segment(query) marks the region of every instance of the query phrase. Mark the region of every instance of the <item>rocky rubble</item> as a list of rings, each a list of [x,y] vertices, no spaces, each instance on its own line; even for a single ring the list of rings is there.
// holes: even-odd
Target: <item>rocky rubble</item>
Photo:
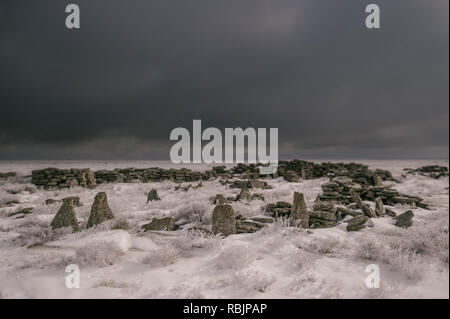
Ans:
[[[431,178],[438,179],[442,177],[448,177],[449,175],[449,171],[448,167],[435,165],[430,165],[428,166],[424,166],[416,169],[406,168],[403,170],[408,174],[414,174],[412,175],[418,174],[424,176],[430,177]]]
[[[175,230],[175,222],[173,218],[171,217],[167,217],[163,218],[153,218],[153,220],[149,223],[142,226],[142,228],[146,231],[154,230],[157,231],[163,231],[165,230],[170,231]]]
[[[322,193],[318,195],[318,199],[322,201],[330,201],[342,204],[347,205],[353,202],[358,204],[360,202],[356,196],[352,196],[352,191],[356,194],[364,201],[374,201],[379,197],[385,205],[392,206],[396,204],[400,204],[415,205],[415,206],[427,209],[428,207],[420,197],[412,196],[399,193],[397,190],[387,186],[363,186],[355,182],[348,177],[335,177],[329,182],[322,184]],[[364,205],[359,205],[361,209]],[[369,211],[368,215],[372,215]]]

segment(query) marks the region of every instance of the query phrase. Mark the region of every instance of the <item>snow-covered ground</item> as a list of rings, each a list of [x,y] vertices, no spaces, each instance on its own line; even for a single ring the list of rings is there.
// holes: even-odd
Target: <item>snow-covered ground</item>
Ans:
[[[389,169],[401,183],[390,183],[402,193],[421,196],[431,207],[430,211],[414,208],[413,226],[408,229],[397,228],[390,217],[372,219],[374,225],[357,232],[346,232],[345,223],[329,229],[305,230],[284,226],[281,220],[256,233],[233,235],[223,239],[217,236],[206,236],[203,232],[187,231],[188,227],[172,232],[143,232],[140,226],[155,217],[170,216],[207,228],[210,224],[213,205],[209,198],[218,193],[233,197],[239,191],[222,185],[217,181],[204,182],[201,188],[175,191],[176,184],[171,182],[139,184],[103,184],[92,190],[80,188],[54,191],[37,190],[33,185],[0,181],[0,203],[18,199],[18,205],[0,208],[0,298],[449,298],[449,208],[448,177],[437,180],[421,176],[401,177],[402,169],[407,167],[414,168],[429,164],[448,165],[448,161],[397,161],[354,161],[368,164],[372,168]],[[82,225],[86,223],[94,197],[100,191],[107,192],[109,204],[120,223],[108,222],[95,228],[71,234],[66,231],[52,232],[49,224],[61,204],[44,205],[47,198],[59,199],[69,196],[79,196],[84,206],[76,208],[77,216]],[[235,212],[247,216],[263,215],[266,202],[291,201],[295,190],[304,193],[309,207],[320,190],[320,185],[328,180],[324,178],[289,184],[281,179],[267,180],[273,189],[257,191],[265,197],[265,202],[257,200],[247,204],[238,202],[232,204]],[[108,169],[119,167],[170,167],[169,163],[149,162],[1,162],[0,172],[13,171],[26,176],[33,169],[46,167]],[[65,286],[67,264],[77,264],[80,268],[80,289],[70,289]],[[380,288],[368,288],[365,283],[367,276],[366,267],[371,263],[380,266]],[[26,207],[33,207],[33,212],[23,218],[7,217],[10,213]],[[146,204],[147,193],[154,187],[162,200]],[[398,214],[411,208],[399,206],[392,207]]]

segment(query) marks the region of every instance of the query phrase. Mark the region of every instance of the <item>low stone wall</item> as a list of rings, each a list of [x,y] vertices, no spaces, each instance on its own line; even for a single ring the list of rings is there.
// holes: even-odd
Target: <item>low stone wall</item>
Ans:
[[[239,164],[227,170],[225,166],[215,166],[211,170],[201,171],[195,171],[185,168],[178,169],[148,168],[139,169],[131,168],[108,170],[100,170],[92,173],[89,169],[62,169],[50,168],[32,171],[32,183],[39,187],[50,188],[66,188],[76,186],[93,187],[97,184],[109,183],[158,182],[169,180],[179,183],[204,181],[217,178],[228,180],[234,177],[249,179],[259,179],[259,164]],[[323,177],[347,176],[354,182],[364,186],[379,186],[380,180],[392,180],[392,175],[387,171],[370,171],[366,165],[351,163],[317,163],[299,160],[280,161],[277,172],[269,177],[282,177],[289,182],[298,182],[304,179],[311,179]]]
[[[35,170],[32,171],[32,178],[31,182],[38,187],[41,187],[45,189],[57,189],[74,187],[78,186],[91,188],[96,186],[94,174],[90,169],[68,169],[46,168],[47,169]]]

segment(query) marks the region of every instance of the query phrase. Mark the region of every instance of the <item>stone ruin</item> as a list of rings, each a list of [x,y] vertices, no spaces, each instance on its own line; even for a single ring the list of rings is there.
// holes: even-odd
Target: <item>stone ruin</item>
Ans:
[[[392,206],[396,204],[403,204],[414,205],[421,208],[428,209],[428,205],[424,203],[420,197],[407,195],[399,193],[397,190],[387,186],[374,186],[365,184],[365,183],[359,185],[358,180],[354,180],[348,177],[339,176],[331,179],[331,181],[326,183],[321,186],[322,192],[318,195],[317,200],[324,201],[330,201],[341,204],[347,205],[355,201],[351,193],[352,191],[358,194],[362,200],[374,201],[379,197],[385,205]]]
[[[83,187],[92,188],[96,186],[96,182],[94,174],[90,169],[67,169],[48,168],[40,170],[33,170],[31,182],[38,187],[41,187],[45,189],[56,189],[69,188],[79,186]]]
[[[448,167],[435,165],[428,165],[430,166],[425,166],[417,168],[418,169],[405,168],[404,170],[406,174],[410,174],[414,175],[417,174],[424,176],[430,177],[431,178],[438,179],[442,177],[448,177],[449,175],[449,171]]]
[[[88,169],[63,169],[49,168],[32,171],[32,183],[39,187],[47,189],[69,188],[74,186],[89,187],[94,187],[99,184],[108,183],[136,183],[159,182],[169,180],[177,183],[203,181],[219,178],[223,183],[242,188],[241,184],[246,183],[249,189],[255,187],[254,183],[259,179],[259,167],[263,164],[244,164],[240,163],[227,170],[225,166],[215,166],[211,170],[201,171],[195,171],[185,168],[178,169],[148,168],[131,168],[108,170],[101,170],[92,172]],[[273,178],[282,176],[287,182],[299,182],[304,179],[310,179],[324,177],[347,176],[362,185],[378,185],[379,181],[388,180],[395,181],[389,171],[380,170],[370,171],[366,165],[351,163],[317,163],[299,160],[279,161],[277,173],[267,176]],[[259,180],[259,188],[269,188],[266,182]],[[235,179],[241,177],[241,181]]]

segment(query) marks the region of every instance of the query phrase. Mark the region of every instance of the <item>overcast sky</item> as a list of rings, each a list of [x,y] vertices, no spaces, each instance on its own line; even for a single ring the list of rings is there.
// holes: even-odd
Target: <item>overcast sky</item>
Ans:
[[[0,5],[0,159],[168,159],[171,143],[169,136],[172,129],[181,126],[192,130],[192,119],[201,119],[204,128],[214,126],[223,131],[225,127],[279,127],[279,154],[283,158],[413,158],[448,157],[449,151],[449,0],[338,0],[121,0],[25,1],[1,0]],[[79,4],[81,11],[81,30],[68,30],[65,26],[65,6],[71,2]],[[381,8],[381,30],[368,30],[365,26],[365,5],[376,2]]]

